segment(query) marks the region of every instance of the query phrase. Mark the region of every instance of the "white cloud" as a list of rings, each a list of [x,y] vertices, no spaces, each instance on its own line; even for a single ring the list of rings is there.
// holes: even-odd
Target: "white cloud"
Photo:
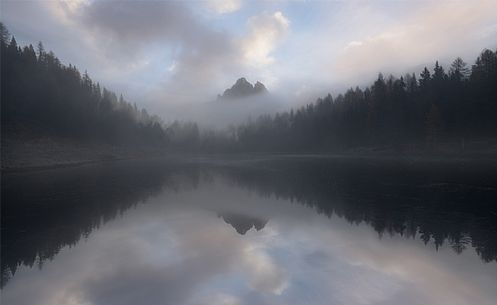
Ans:
[[[240,0],[207,0],[206,3],[208,8],[218,14],[222,14],[231,13],[236,11],[240,9],[242,5],[242,1]]]
[[[266,252],[265,245],[249,245],[245,249],[243,257],[247,266],[248,274],[250,274],[250,284],[253,289],[257,291],[262,291],[272,293],[276,295],[281,295],[288,286],[288,274],[284,269],[275,264],[273,260]]]
[[[437,2],[429,3],[423,7],[415,9],[405,20],[400,20],[393,26],[386,27],[360,41],[351,41],[335,59],[334,70],[341,76],[352,80],[366,74],[372,75],[381,71],[389,73],[400,73],[416,65],[432,63],[436,60],[450,60],[458,56],[473,56],[475,51],[467,52],[471,50],[481,50],[487,46],[489,35],[496,36],[496,32],[487,29],[492,29],[491,24],[497,24],[497,18],[494,12],[497,11],[497,1],[480,1],[477,6],[473,3],[455,1],[451,2]],[[368,20],[364,19],[364,24],[368,25]],[[481,29],[487,30],[484,34]]]
[[[345,48],[345,50],[355,47],[362,46],[363,44],[363,42],[361,41],[352,41],[350,42],[349,42]]]
[[[240,300],[240,299],[235,296],[223,293],[218,293],[214,295],[206,297],[205,300],[203,300],[199,301],[200,304],[211,305],[211,304],[222,305],[240,305],[242,304]]]
[[[261,67],[272,63],[274,59],[271,54],[279,43],[283,40],[288,33],[290,22],[279,10],[273,14],[264,13],[250,18],[248,22],[249,34],[241,41],[241,46],[246,64],[250,66]]]
[[[163,116],[172,115],[166,107],[181,104],[198,104],[212,99],[242,76],[265,83],[272,93],[299,96],[297,101],[286,99],[288,105],[311,101],[317,96],[330,92],[335,94],[349,86],[369,84],[378,72],[391,73],[419,72],[419,65],[431,65],[438,58],[443,64],[459,55],[470,63],[483,48],[495,48],[497,39],[497,2],[484,0],[474,2],[460,1],[427,1],[309,2],[257,2],[238,0],[207,0],[203,2],[151,1],[68,0],[56,1],[16,1],[4,0],[2,4],[2,19],[20,43],[36,43],[39,39],[65,63],[76,64],[79,69],[88,71],[95,80]]]
[[[174,71],[176,68],[176,61],[173,61],[170,66],[169,66],[167,70],[170,72],[174,72]]]

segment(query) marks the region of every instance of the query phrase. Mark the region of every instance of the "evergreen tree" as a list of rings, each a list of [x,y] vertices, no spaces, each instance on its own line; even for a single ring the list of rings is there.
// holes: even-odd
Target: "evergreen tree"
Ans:
[[[437,60],[434,69],[434,71],[432,79],[436,82],[438,83],[444,80],[445,78],[445,73],[443,67],[439,65],[438,61]]]
[[[461,81],[467,79],[469,72],[469,70],[466,63],[459,57],[457,57],[453,62],[449,71],[450,78],[453,80],[457,81]]]
[[[420,79],[419,81],[420,87],[425,88],[427,88],[431,80],[431,75],[429,70],[425,67],[421,73],[420,74]]]
[[[1,62],[1,115],[2,139],[8,138],[19,137],[21,132],[46,136],[75,138],[83,141],[98,142],[105,142],[118,145],[164,145],[167,141],[159,119],[147,117],[145,121],[140,120],[141,111],[133,107],[121,95],[118,101],[116,94],[104,88],[103,93],[98,82],[96,86],[86,72],[82,76],[76,67],[71,65],[67,66],[63,65],[53,52],[46,52],[42,43],[38,43],[37,53],[31,44],[21,49],[17,44],[16,40],[13,36],[8,44],[4,43],[9,36],[7,30],[2,23]]]
[[[3,44],[7,45],[9,41],[10,37],[10,34],[8,30],[5,25],[1,22],[0,23],[0,42]]]

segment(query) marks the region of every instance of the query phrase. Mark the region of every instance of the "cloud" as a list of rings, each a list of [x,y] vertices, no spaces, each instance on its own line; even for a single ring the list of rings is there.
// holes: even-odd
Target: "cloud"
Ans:
[[[353,41],[349,42],[345,48],[345,50],[347,50],[354,47],[362,46],[363,44],[363,42],[361,41]]]
[[[419,72],[423,65],[431,65],[438,59],[445,65],[458,55],[470,63],[483,48],[495,48],[497,35],[497,2],[484,0],[471,3],[464,1],[444,1],[294,2],[276,1],[258,2],[238,0],[208,0],[200,2],[160,1],[67,0],[63,1],[19,1],[3,0],[2,5],[2,19],[21,44],[43,41],[47,49],[54,51],[64,63],[72,63],[82,70],[87,70],[93,79],[112,90],[123,93],[126,98],[166,118],[173,116],[176,108],[187,104],[202,110],[198,103],[209,102],[241,76],[262,81],[272,93],[288,96],[285,100],[284,108],[314,101],[316,97],[330,92],[336,94],[350,86],[369,84],[379,72],[401,74],[408,72]]]
[[[218,293],[212,296],[208,296],[203,300],[199,300],[198,303],[200,305],[209,305],[213,304],[220,305],[241,305],[242,303],[240,299],[235,296],[223,293]]]
[[[209,9],[213,11],[218,14],[222,14],[231,13],[236,11],[240,9],[242,5],[242,1],[240,0],[207,0],[206,3]]]
[[[232,35],[224,31],[211,28],[204,19],[194,13],[191,8],[183,3],[174,1],[128,1],[119,3],[103,0],[91,1],[79,0],[75,2],[52,2],[48,4],[59,18],[81,31],[87,42],[88,53],[97,58],[106,69],[109,79],[123,77],[142,84],[147,79],[148,92],[141,92],[141,98],[147,94],[160,103],[192,101],[205,97],[211,86],[219,80],[225,71],[237,69],[239,52]],[[235,9],[237,2],[223,3],[224,10]],[[222,3],[217,3],[219,8]]]
[[[288,33],[290,22],[283,14],[280,10],[272,14],[265,13],[250,18],[248,22],[249,33],[246,38],[242,40],[241,45],[246,63],[250,66],[260,67],[273,63],[275,58],[271,56],[271,54],[279,43],[285,38]]]
[[[288,274],[284,269],[276,265],[270,256],[267,255],[266,252],[261,249],[247,246],[242,257],[247,265],[248,274],[250,275],[250,284],[253,289],[260,292],[268,292],[277,295],[281,295],[288,286]]]
[[[204,37],[206,41],[212,34],[216,37],[217,33],[204,26],[192,13],[187,7],[180,2],[170,1],[127,1],[118,5],[113,1],[104,1],[100,0],[80,5],[78,10],[72,13],[74,18],[94,35],[99,43],[109,43],[114,44],[112,51],[127,54],[131,52],[149,47],[149,44],[160,43],[167,43],[186,48],[199,45],[199,38]]]
[[[280,11],[273,14],[264,13],[250,18],[248,22],[248,33],[246,37],[238,37],[228,32],[212,28],[198,15],[194,14],[191,8],[180,2],[168,1],[144,1],[126,2],[119,5],[112,1],[98,1],[88,2],[81,0],[71,6],[58,2],[58,13],[65,13],[68,20],[73,20],[90,33],[92,49],[101,54],[114,66],[125,63],[131,71],[136,71],[142,67],[147,70],[146,65],[162,65],[162,72],[158,69],[153,88],[149,94],[157,99],[157,106],[163,103],[178,103],[206,101],[218,94],[216,90],[237,78],[248,68],[257,68],[263,65],[267,65],[274,61],[271,53],[286,34],[289,24],[288,20]],[[234,1],[207,2],[220,13],[232,12],[240,8],[242,2]],[[158,56],[169,57],[168,63],[159,63],[151,61]]]
[[[497,31],[491,31],[493,25],[497,24],[497,19],[493,12],[497,11],[497,1],[480,1],[477,6],[470,2],[453,1],[451,2],[430,2],[423,7],[417,7],[403,20],[395,24],[384,27],[375,33],[358,40],[350,41],[336,59],[334,66],[336,73],[345,78],[351,79],[358,78],[362,74],[375,74],[381,71],[392,73],[402,73],[416,65],[432,63],[436,60],[448,61],[458,56],[474,56],[474,52],[490,46],[488,44],[489,37],[497,37]],[[368,18],[363,22],[368,25]]]

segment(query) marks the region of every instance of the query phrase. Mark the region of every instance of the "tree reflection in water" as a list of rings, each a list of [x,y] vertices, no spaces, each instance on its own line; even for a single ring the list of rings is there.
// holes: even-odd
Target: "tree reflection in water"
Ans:
[[[328,216],[337,215],[352,223],[366,222],[381,236],[385,234],[398,234],[410,238],[420,238],[426,243],[433,242],[436,248],[447,242],[458,254],[471,245],[484,262],[497,261],[497,172],[494,167],[484,164],[451,164],[440,162],[414,162],[321,158],[292,158],[288,157],[246,162],[216,163],[126,162],[26,173],[2,173],[2,228],[1,249],[2,287],[21,265],[42,267],[44,261],[53,259],[62,247],[75,245],[104,223],[165,190],[184,191],[197,188],[199,184],[212,184],[212,177],[219,177],[234,186],[249,190],[262,197],[272,196],[308,206]],[[269,219],[219,210],[217,215],[242,235],[252,228],[262,230]]]

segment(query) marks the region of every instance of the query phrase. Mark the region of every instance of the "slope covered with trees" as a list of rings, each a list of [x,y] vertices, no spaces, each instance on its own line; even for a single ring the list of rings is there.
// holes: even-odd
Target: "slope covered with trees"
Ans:
[[[423,148],[434,148],[444,142],[457,143],[463,150],[467,140],[497,138],[497,53],[490,50],[484,50],[470,69],[462,59],[456,58],[447,72],[437,61],[432,72],[425,67],[417,79],[416,74],[408,74],[400,78],[391,76],[385,79],[381,73],[377,80],[369,87],[363,90],[358,87],[334,98],[330,95],[319,99],[314,103],[298,109],[271,116],[261,116],[257,120],[237,127],[236,140],[241,150],[276,151],[309,151],[338,150],[359,147],[389,147],[404,150]]]
[[[1,24],[1,109],[2,139],[25,129],[37,136],[59,136],[82,141],[139,147],[146,146],[167,147],[169,151],[209,152],[332,152],[360,148],[385,148],[400,151],[431,150],[448,143],[462,150],[470,143],[484,139],[483,148],[489,147],[489,141],[497,142],[497,52],[485,49],[471,67],[458,57],[446,71],[437,61],[431,71],[426,66],[419,75],[409,74],[399,78],[379,76],[372,85],[364,89],[357,87],[333,98],[330,94],[307,106],[274,115],[264,115],[255,120],[231,127],[224,131],[201,130],[196,123],[185,123],[175,122],[166,126],[157,116],[152,116],[91,80],[86,72],[82,74],[72,65],[66,66],[51,52],[46,52],[40,42],[36,49],[31,45],[21,48]],[[259,88],[249,84],[253,90]],[[236,82],[244,84],[245,79]]]
[[[31,45],[21,48],[2,23],[1,31],[1,108],[2,137],[16,135],[26,131],[37,136],[57,136],[79,140],[124,145],[163,145],[167,138],[158,118],[150,115],[143,109],[139,109],[107,89],[92,81],[86,72],[82,76],[75,66],[62,64],[53,52],[47,52],[40,41],[36,49]]]

